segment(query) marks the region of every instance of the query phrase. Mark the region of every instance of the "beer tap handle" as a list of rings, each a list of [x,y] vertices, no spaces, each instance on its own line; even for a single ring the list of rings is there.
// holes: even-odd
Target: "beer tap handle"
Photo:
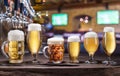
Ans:
[[[14,6],[14,10],[17,11],[18,10],[18,6],[19,0],[15,0],[14,3],[15,3]]]
[[[27,10],[32,17],[35,17],[35,12],[31,5],[30,0],[22,0],[25,2],[23,2]]]
[[[24,7],[23,3],[20,3],[20,13],[22,14],[23,13],[23,9]]]
[[[9,12],[9,6],[10,6],[8,2],[8,0],[4,0],[4,5],[6,8],[6,13],[4,14],[8,14]]]
[[[9,0],[4,0],[4,6],[8,6],[7,7],[9,6],[8,1]]]
[[[0,13],[2,13],[4,9],[4,1],[2,0],[0,0]]]
[[[23,13],[24,3],[23,5],[23,0],[20,0],[20,11],[21,15]]]

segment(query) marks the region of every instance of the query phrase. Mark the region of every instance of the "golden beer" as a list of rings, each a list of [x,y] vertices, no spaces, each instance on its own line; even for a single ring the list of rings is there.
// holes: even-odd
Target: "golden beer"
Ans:
[[[8,62],[13,63],[19,63],[23,62],[24,48],[24,41],[9,41],[9,50],[8,54],[10,58],[10,61]]]
[[[91,37],[89,38],[85,38],[84,41],[84,46],[86,50],[89,54],[90,55],[94,55],[94,54],[96,51],[99,45],[99,42],[97,37]]]
[[[2,45],[2,49],[1,47],[3,54],[7,57],[9,57],[9,62],[12,63],[22,63],[23,62],[24,48],[24,32],[19,30],[11,30],[8,34],[8,41],[5,41]]]
[[[64,44],[49,44],[49,50],[48,48],[49,54],[49,61],[55,63],[61,63],[63,61],[64,53]]]
[[[105,53],[109,56],[115,51],[116,45],[115,33],[113,32],[105,32],[102,43]]]
[[[80,49],[80,42],[68,42],[68,45],[69,55],[71,62],[77,62],[78,60]]]
[[[80,47],[80,37],[78,36],[72,36],[68,37],[68,48],[69,54],[70,62],[76,63],[79,62],[78,57],[79,59]]]
[[[85,61],[85,63],[93,64],[98,62],[96,61],[95,61],[93,57],[98,48],[99,44],[99,42],[98,38],[97,33],[90,31],[92,32],[87,32],[84,37],[84,46],[89,55],[89,60]]]
[[[52,37],[52,38],[50,38],[47,41],[48,46],[46,46],[43,48],[43,53],[45,57],[49,59],[49,62],[55,63],[54,64],[58,64],[63,62],[63,58],[64,58],[64,39],[60,37]],[[48,52],[48,55],[46,54],[46,51]],[[47,50],[46,50],[47,49]]]
[[[106,64],[108,65],[109,63],[111,65],[112,64],[116,64],[116,62],[114,62],[111,58],[111,54],[115,51],[116,45],[115,31],[116,30],[112,27],[104,27],[104,31],[103,29],[104,33],[103,40],[102,41],[102,45],[106,54],[107,54],[108,57],[109,58],[101,63]]]
[[[28,44],[29,50],[30,50],[32,54],[34,54],[38,53],[39,50],[41,45],[42,39],[41,41],[40,34],[41,36],[40,31],[28,31],[28,36],[27,41],[28,39]]]
[[[41,36],[42,38],[41,31],[41,25],[40,24],[32,23],[28,25],[28,30],[27,39],[28,47],[33,57],[33,61],[31,62],[36,63],[40,62],[37,60],[37,56],[41,46],[42,42]]]

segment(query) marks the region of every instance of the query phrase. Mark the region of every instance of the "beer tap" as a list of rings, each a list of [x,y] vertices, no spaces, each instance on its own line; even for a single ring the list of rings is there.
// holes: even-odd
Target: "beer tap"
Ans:
[[[23,4],[24,4],[27,10],[32,17],[35,17],[35,12],[32,6],[31,5],[30,0],[23,0]]]
[[[9,7],[8,0],[0,0],[0,13],[1,11],[0,18],[0,40],[1,42],[7,39],[7,34],[10,30],[12,27],[11,19],[9,15]],[[4,12],[4,8],[6,8],[5,14]],[[3,13],[4,13],[4,14],[3,15]]]
[[[23,14],[23,9],[24,7],[23,0],[20,0],[20,14]]]
[[[24,29],[24,25],[23,16],[23,11],[24,5],[23,4],[23,0],[20,0],[20,11],[19,24],[18,29],[24,30],[22,29]]]
[[[14,3],[14,16],[13,14],[12,19],[13,29],[17,29],[18,28],[18,24],[19,22],[17,16],[18,4],[19,0],[15,0]]]
[[[0,17],[1,15],[2,13],[3,15],[4,5],[4,0],[0,0]]]
[[[4,0],[4,4],[6,8],[5,16],[6,15],[7,15],[9,11],[9,7],[8,0]]]
[[[11,28],[11,22],[12,22],[10,17],[11,13],[9,11],[9,7],[8,0],[4,0],[4,5],[6,9],[6,11],[4,15],[5,19],[5,21],[9,27],[8,28]],[[9,30],[10,30],[11,29],[9,29]]]
[[[3,10],[4,2],[3,0],[0,0],[0,46],[3,40],[3,36],[2,31],[3,33],[2,24],[3,14]]]

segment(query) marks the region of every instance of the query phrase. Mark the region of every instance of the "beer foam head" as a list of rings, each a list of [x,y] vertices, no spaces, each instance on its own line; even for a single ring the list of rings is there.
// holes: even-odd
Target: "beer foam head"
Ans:
[[[112,27],[104,27],[104,30],[102,31],[107,32],[114,32],[116,30]]]
[[[80,37],[78,36],[69,36],[68,38],[68,42],[80,42]]]
[[[86,33],[85,33],[84,37],[86,38],[97,37],[98,37],[97,34],[98,33],[92,32],[88,32]]]
[[[24,32],[19,30],[11,30],[8,34],[8,40],[13,41],[24,41]]]
[[[60,38],[58,37],[52,37],[54,38],[50,38],[47,40],[47,44],[51,44],[58,43],[63,43],[64,41],[64,40],[61,36]]]
[[[41,25],[36,23],[32,23],[28,25],[28,31],[41,31]]]

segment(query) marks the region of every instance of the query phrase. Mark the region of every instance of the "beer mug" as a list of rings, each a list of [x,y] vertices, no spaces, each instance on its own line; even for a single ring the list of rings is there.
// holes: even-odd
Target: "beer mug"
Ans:
[[[8,41],[3,42],[2,46],[1,47],[2,51],[5,56],[9,58],[9,63],[22,63],[23,62],[24,48],[24,33],[22,31],[18,30],[11,30],[8,34]]]
[[[48,46],[45,46],[43,49],[43,53],[46,58],[49,58],[49,62],[56,63],[54,64],[61,63],[62,63],[64,54],[64,39],[63,38],[59,38],[53,37],[54,38],[49,38],[47,41]],[[49,55],[46,54],[46,48],[47,50],[47,51]]]
[[[71,63],[78,63],[79,62],[78,57],[79,59],[80,47],[80,37],[78,36],[72,36],[68,37],[68,42],[67,40],[68,44],[69,58]]]

